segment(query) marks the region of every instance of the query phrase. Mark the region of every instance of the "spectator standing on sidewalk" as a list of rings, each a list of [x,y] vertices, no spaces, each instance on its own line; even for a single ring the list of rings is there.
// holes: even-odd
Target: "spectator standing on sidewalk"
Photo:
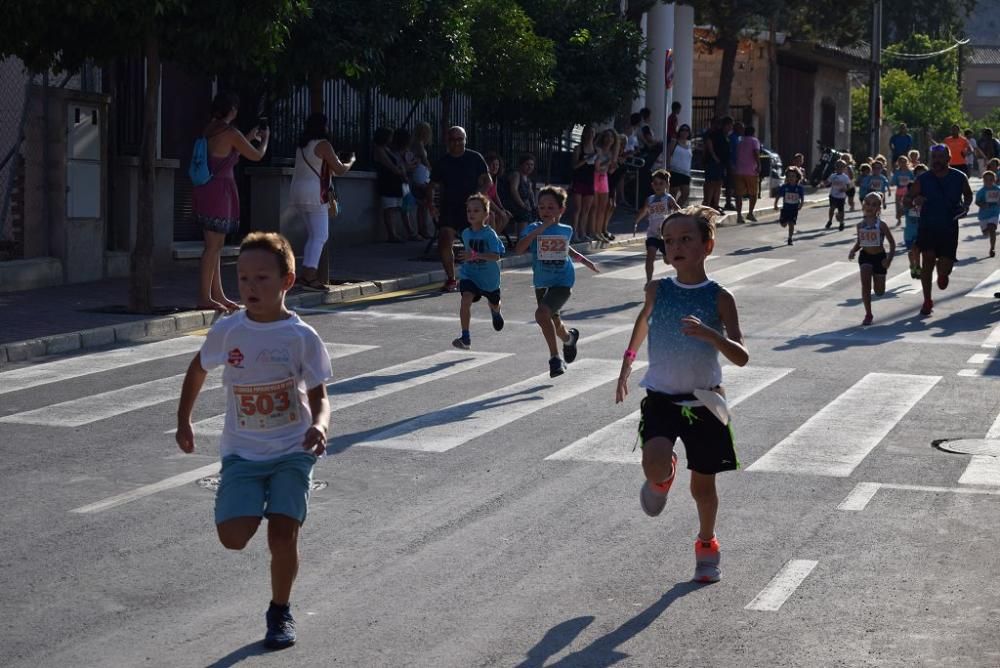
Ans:
[[[573,223],[574,235],[572,239],[573,243],[589,240],[588,236],[594,199],[595,170],[594,166],[597,155],[597,150],[594,142],[595,134],[595,128],[589,124],[583,128],[580,142],[574,150],[572,161],[572,183],[571,187],[573,210]]]
[[[471,194],[486,191],[490,179],[486,163],[481,153],[466,149],[467,133],[461,126],[452,126],[446,133],[447,151],[434,165],[431,172],[431,179],[427,194],[427,205],[432,215],[437,221],[439,254],[446,277],[442,292],[458,292],[458,283],[455,278],[455,263],[453,246],[457,235],[468,226],[466,211],[466,201]],[[436,205],[434,200],[436,192],[440,192],[440,202]]]
[[[679,114],[682,108],[681,103],[674,101],[671,106],[671,112],[668,116],[667,123],[667,132],[666,141],[669,142],[676,138],[679,125]]]
[[[729,144],[729,158],[726,165],[725,194],[725,209],[735,209],[732,200],[735,190],[735,166],[737,155],[737,150],[744,134],[744,127],[743,123],[739,121],[735,121],[727,137]]]
[[[964,135],[969,143],[971,149],[970,153],[966,155],[966,164],[969,171],[967,175],[970,176],[977,171],[976,166],[976,161],[981,152],[975,139],[973,131],[970,129],[965,129]]]
[[[409,174],[410,190],[417,202],[416,223],[418,234],[425,240],[432,238],[434,231],[432,227],[426,201],[427,190],[430,180],[431,166],[427,151],[427,147],[432,139],[432,130],[430,124],[423,122],[416,125],[409,149],[415,159]]]
[[[891,163],[894,167],[898,162],[899,156],[907,156],[908,152],[913,148],[913,137],[908,133],[908,129],[906,123],[900,123],[895,134],[890,137],[889,143],[891,155]]]
[[[393,132],[388,127],[378,127],[373,136],[374,148],[373,155],[376,174],[376,188],[379,197],[387,243],[399,243],[403,240],[397,235],[395,220],[403,222],[402,207],[406,169],[401,158],[394,152],[392,144]]]
[[[527,152],[518,157],[517,169],[511,172],[507,179],[507,193],[509,197],[508,205],[515,225],[516,238],[520,238],[525,227],[529,224],[538,220],[538,212],[534,186],[531,176],[535,169],[536,161],[534,155]]]
[[[301,271],[296,277],[296,284],[305,290],[326,291],[325,282],[319,279],[318,272],[319,261],[329,233],[329,201],[322,201],[322,177],[324,164],[332,176],[342,176],[353,166],[355,159],[352,154],[346,163],[340,160],[330,141],[326,115],[316,112],[308,117],[297,145],[294,170],[289,193],[290,204],[305,221],[308,237],[305,247]]]
[[[485,158],[491,182],[484,193],[490,204],[488,208],[488,225],[498,234],[504,234],[507,226],[511,219],[511,214],[505,207],[500,195],[500,189],[504,175],[504,161],[497,152],[491,151],[486,154]]]
[[[683,124],[678,127],[676,138],[668,144],[666,160],[670,174],[670,193],[681,208],[687,206],[690,193],[692,154],[692,149],[690,145],[691,129],[689,125]]]
[[[196,308],[230,312],[239,308],[238,304],[225,296],[221,281],[221,252],[227,235],[238,231],[240,222],[240,202],[233,169],[241,156],[258,163],[268,150],[269,129],[255,127],[246,136],[232,125],[239,111],[239,97],[232,92],[219,92],[212,102],[211,119],[201,134],[208,140],[208,166],[212,177],[207,183],[193,188],[193,211],[196,222],[204,231],[204,247],[200,267],[200,289]],[[259,141],[259,146],[254,146],[251,141]]]
[[[719,206],[722,188],[725,180],[726,166],[729,159],[729,143],[727,137],[733,128],[733,121],[729,116],[717,120],[713,119],[711,128],[704,137],[704,168],[705,176],[703,204],[723,213]]]
[[[996,139],[991,128],[984,128],[978,143],[979,149],[985,163],[989,163],[989,161],[995,158],[1000,158],[1000,140]]]
[[[419,241],[423,238],[417,233],[415,222],[415,215],[417,204],[415,199],[411,192],[409,179],[411,171],[416,167],[417,163],[415,156],[410,152],[409,147],[412,137],[411,133],[405,128],[397,128],[393,133],[390,149],[398,164],[402,165],[404,170],[402,187],[403,195],[401,202],[400,215],[409,241]]]
[[[754,211],[758,196],[760,176],[760,158],[761,146],[759,141],[755,136],[755,128],[747,125],[744,130],[744,135],[737,147],[734,163],[734,174],[733,179],[736,198],[737,222],[742,224],[743,220],[742,212],[744,195],[749,197],[749,207],[746,219],[752,222],[756,222]]]

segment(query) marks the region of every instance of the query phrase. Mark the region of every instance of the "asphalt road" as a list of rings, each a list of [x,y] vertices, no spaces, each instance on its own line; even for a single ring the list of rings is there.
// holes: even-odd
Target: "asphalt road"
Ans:
[[[533,319],[530,274],[513,271],[504,274],[505,331],[494,333],[484,304],[474,310],[472,351],[456,352],[458,296],[426,291],[307,313],[334,355],[332,451],[315,469],[319,482],[301,540],[302,566],[292,599],[301,639],[296,647],[273,655],[260,647],[269,596],[266,541],[259,535],[243,553],[226,552],[217,542],[212,524],[212,480],[217,452],[213,418],[225,409],[222,389],[204,391],[196,410],[201,448],[192,456],[178,452],[171,434],[181,377],[201,336],[25,365],[0,372],[0,507],[0,560],[5,618],[0,664],[7,666],[1000,666],[1000,457],[946,453],[931,446],[936,439],[1000,437],[1000,299],[1000,272],[971,218],[963,223],[959,266],[930,318],[919,317],[920,300],[901,256],[890,270],[890,292],[875,302],[875,325],[863,329],[856,264],[846,264],[852,233],[822,230],[825,211],[807,210],[792,248],[775,223],[722,228],[711,271],[735,293],[751,358],[745,370],[726,369],[742,471],[719,476],[723,581],[713,585],[692,585],[696,515],[682,470],[661,518],[647,518],[637,503],[642,476],[634,446],[640,390],[616,407],[613,382],[643,290],[640,247],[599,255],[603,276],[582,269],[566,316],[582,333],[579,358],[560,379],[549,380],[545,347]]]

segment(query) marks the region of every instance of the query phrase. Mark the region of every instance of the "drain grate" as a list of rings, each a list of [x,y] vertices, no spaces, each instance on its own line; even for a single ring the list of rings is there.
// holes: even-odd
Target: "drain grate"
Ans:
[[[932,446],[945,452],[952,453],[972,455],[980,455],[1000,457],[1000,439],[969,438],[971,439],[940,439],[932,442]]]

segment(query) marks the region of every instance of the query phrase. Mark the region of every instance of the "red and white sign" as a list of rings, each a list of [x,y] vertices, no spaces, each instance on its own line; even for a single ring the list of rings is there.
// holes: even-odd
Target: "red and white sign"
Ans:
[[[665,66],[664,70],[665,84],[665,89],[671,90],[674,77],[674,68],[673,49],[667,48],[665,56]]]

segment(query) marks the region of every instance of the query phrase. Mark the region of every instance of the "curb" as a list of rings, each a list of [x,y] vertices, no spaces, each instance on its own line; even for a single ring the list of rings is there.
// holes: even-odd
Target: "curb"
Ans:
[[[211,326],[220,315],[214,311],[188,311],[174,315],[158,317],[8,343],[0,345],[0,368],[10,363],[23,362],[38,357],[74,352],[117,344],[170,337]],[[358,298],[443,283],[446,277],[443,268],[434,271],[422,272],[398,278],[371,281],[332,287],[327,293],[300,293],[286,297],[286,304],[290,309],[344,303]],[[593,242],[574,244],[573,248],[582,253],[599,251],[610,248],[644,244],[645,236],[637,237],[603,243]],[[531,258],[527,254],[501,259],[501,270],[531,265]]]

